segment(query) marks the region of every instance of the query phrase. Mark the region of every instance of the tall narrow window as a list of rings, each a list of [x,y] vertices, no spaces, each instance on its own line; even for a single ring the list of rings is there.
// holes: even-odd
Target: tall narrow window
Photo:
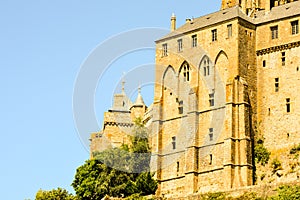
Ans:
[[[209,61],[208,60],[206,61],[205,59],[204,63],[204,67],[203,68],[204,72],[204,76],[208,76],[210,74],[210,70]]]
[[[228,24],[230,25],[227,25],[227,28],[228,36],[226,37],[231,38],[232,36],[232,24]]]
[[[189,65],[186,63],[184,63],[181,69],[183,74],[184,79],[185,81],[189,81],[190,79],[190,72],[189,74],[190,69]]]
[[[178,44],[178,52],[181,52],[183,48],[183,46],[182,39],[178,39],[180,40],[177,40]]]
[[[281,59],[282,63],[282,66],[285,66],[286,56],[285,52],[280,53],[282,54]]]
[[[208,63],[206,69],[207,67],[207,75],[210,75],[210,67]]]
[[[213,29],[215,30],[212,30],[212,41],[217,41],[217,29]]]
[[[266,60],[263,60],[263,67],[266,67]]]
[[[209,137],[210,141],[213,141],[213,128],[209,128]]]
[[[196,149],[195,156],[196,157],[195,160],[196,168],[198,171],[199,165],[199,151],[200,150]]]
[[[192,47],[197,47],[197,35],[192,35]]]
[[[205,77],[207,74],[206,64],[207,66],[206,61],[207,63],[206,59],[204,62],[203,73]]]
[[[277,39],[278,37],[278,26],[274,26],[272,27],[271,28],[271,38],[273,39]]]
[[[275,92],[278,92],[279,90],[279,78],[275,78]]]
[[[180,164],[181,163],[177,162],[177,172],[181,171],[180,170]]]
[[[291,27],[292,35],[298,34],[299,32],[299,24],[297,23],[299,23],[297,19],[296,21],[292,21],[291,23]]]
[[[175,149],[176,149],[176,137],[174,135],[172,138],[172,148]]]
[[[209,94],[209,104],[211,107],[214,106],[214,93],[210,93],[212,94]]]
[[[168,48],[167,43],[166,43],[162,45],[162,50],[163,48],[162,55],[164,57],[168,55]]]
[[[291,112],[291,105],[290,98],[287,98],[286,101],[286,109],[287,113]]]
[[[209,165],[212,165],[213,155],[211,153],[209,156],[210,161],[209,159]]]

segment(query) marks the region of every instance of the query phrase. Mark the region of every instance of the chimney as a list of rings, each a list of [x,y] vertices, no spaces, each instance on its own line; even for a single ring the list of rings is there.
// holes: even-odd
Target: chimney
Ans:
[[[191,23],[192,20],[189,18],[187,18],[186,21],[186,23]]]
[[[171,31],[175,31],[176,29],[176,17],[174,13],[173,13],[171,17]]]

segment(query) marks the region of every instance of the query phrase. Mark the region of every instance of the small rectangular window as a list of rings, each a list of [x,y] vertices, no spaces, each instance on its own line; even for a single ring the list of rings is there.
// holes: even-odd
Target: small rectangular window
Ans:
[[[273,39],[277,39],[278,37],[278,26],[274,26],[272,27],[271,28],[271,38]]]
[[[291,105],[290,98],[287,98],[286,101],[286,109],[287,113],[291,112]]]
[[[232,36],[232,24],[231,24],[227,25],[228,38],[231,38]]]
[[[166,43],[162,45],[162,50],[163,48],[162,55],[164,57],[168,55],[168,47]]]
[[[212,41],[217,41],[217,29],[213,29],[215,30],[212,30]]]
[[[174,135],[172,138],[172,148],[175,149],[176,149],[176,137]]]
[[[209,137],[210,141],[213,141],[213,128],[209,128]]]
[[[263,60],[263,67],[266,67],[266,60]]]
[[[192,47],[197,47],[197,35],[192,35]]]
[[[183,114],[183,101],[180,101],[179,103],[178,110],[179,114]]]
[[[298,34],[299,32],[299,24],[297,23],[299,23],[297,19],[296,21],[292,21],[291,23],[292,35]]]
[[[211,107],[214,106],[214,93],[210,93],[212,94],[209,94],[209,104]]]
[[[180,39],[176,42],[178,42],[178,52],[181,52],[183,48],[183,46],[182,39]]]
[[[279,90],[279,78],[275,78],[275,92],[278,92]]]
[[[282,66],[285,66],[286,60],[286,56],[285,52],[282,52],[282,58],[281,56]]]
[[[181,171],[180,170],[180,164],[181,163],[177,162],[177,172]]]

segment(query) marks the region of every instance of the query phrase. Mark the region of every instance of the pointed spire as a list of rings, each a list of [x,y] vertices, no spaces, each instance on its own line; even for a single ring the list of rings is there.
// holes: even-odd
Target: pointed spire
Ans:
[[[136,106],[144,106],[145,104],[141,94],[141,88],[139,85],[138,91],[138,95],[135,103],[133,104]]]

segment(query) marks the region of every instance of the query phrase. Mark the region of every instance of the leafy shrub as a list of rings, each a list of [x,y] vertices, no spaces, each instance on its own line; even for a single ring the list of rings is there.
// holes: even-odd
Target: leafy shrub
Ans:
[[[277,171],[282,169],[282,167],[281,162],[277,159],[279,158],[275,158],[272,162],[271,164],[273,169],[272,170],[273,173],[277,172]]]
[[[252,192],[247,192],[242,195],[236,198],[233,199],[235,200],[260,200],[264,199],[260,197],[256,194],[258,193]]]
[[[300,199],[300,186],[294,185],[296,186],[283,185],[285,186],[281,186],[277,189],[277,193],[276,195],[269,198],[271,200],[296,200]]]
[[[53,189],[49,191],[45,191],[40,189],[36,194],[35,200],[68,200],[76,200],[77,198],[71,194],[66,190],[61,188],[56,188],[58,189]]]
[[[263,165],[267,164],[269,160],[270,156],[271,153],[263,146],[263,144],[259,143],[261,144],[257,144],[254,149],[254,155],[256,163],[261,163]]]
[[[137,193],[135,194],[134,194],[124,199],[127,200],[146,200],[146,198]]]
[[[222,200],[226,199],[226,193],[222,192],[216,192],[214,193],[210,193],[202,194],[201,196],[201,200]]]

